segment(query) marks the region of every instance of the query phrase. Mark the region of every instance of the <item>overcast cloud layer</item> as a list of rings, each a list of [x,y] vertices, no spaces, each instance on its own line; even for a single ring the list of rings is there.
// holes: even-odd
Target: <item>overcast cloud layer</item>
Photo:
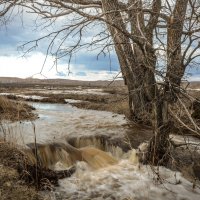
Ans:
[[[44,29],[39,28],[35,29],[35,18],[33,15],[31,16],[25,13],[22,21],[19,16],[12,19],[6,26],[2,25],[0,27],[0,76],[9,77],[18,77],[25,78],[29,77],[44,78],[61,78],[85,80],[112,80],[119,72],[119,64],[116,56],[114,52],[111,52],[110,58],[107,54],[105,57],[102,55],[97,58],[98,51],[93,50],[83,49],[79,52],[73,55],[70,65],[68,65],[68,57],[61,59],[57,64],[57,69],[54,64],[55,58],[56,57],[48,56],[44,66],[43,66],[46,56],[46,52],[49,42],[48,40],[43,40],[38,43],[38,47],[32,51],[25,55],[20,47],[23,44],[27,42],[38,38],[43,36],[51,31],[56,29],[57,26],[51,27]],[[200,80],[200,73],[196,68],[186,70],[190,73],[187,77],[190,80]],[[91,41],[91,36],[95,30],[91,28],[83,38],[85,42]],[[69,39],[66,44],[66,46],[74,41]],[[57,23],[58,27],[62,22],[61,21]],[[27,45],[24,51],[30,47]],[[39,74],[43,67],[42,74],[43,75]],[[32,46],[33,44],[29,45]]]
[[[119,65],[116,57],[113,52],[110,56],[101,56],[97,58],[97,51],[90,51],[86,49],[81,50],[80,52],[73,55],[70,65],[68,65],[68,59],[66,58],[61,59],[57,64],[57,70],[54,64],[55,58],[51,56],[48,56],[43,69],[42,74],[43,76],[39,75],[46,57],[46,52],[49,42],[48,40],[44,40],[38,43],[38,47],[29,53],[25,55],[20,47],[24,43],[38,38],[46,34],[50,31],[55,27],[50,28],[46,30],[38,28],[36,31],[35,26],[34,16],[27,15],[23,17],[23,23],[20,17],[16,17],[9,22],[6,26],[0,26],[0,76],[17,77],[25,78],[29,77],[50,78],[65,78],[70,79],[93,80],[112,80],[119,72]],[[84,40],[88,40],[89,36],[84,38]],[[24,51],[28,49],[28,45],[24,50]],[[112,62],[109,61],[111,57]]]

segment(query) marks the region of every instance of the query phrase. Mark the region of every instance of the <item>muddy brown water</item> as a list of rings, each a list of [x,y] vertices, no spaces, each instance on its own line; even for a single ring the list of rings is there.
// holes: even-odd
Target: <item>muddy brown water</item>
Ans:
[[[146,139],[151,137],[152,132],[144,127],[134,126],[130,126],[123,115],[117,115],[109,112],[79,109],[67,104],[30,103],[36,108],[36,112],[40,117],[33,122],[24,122],[6,123],[1,127],[0,134],[6,133],[7,139],[16,142],[21,145],[35,141],[35,137],[38,143],[46,143],[54,141],[63,141],[67,140],[72,144],[77,147],[92,145],[112,153],[119,161],[119,164],[98,170],[92,170],[85,162],[78,162],[76,166],[76,173],[71,177],[60,181],[60,187],[49,193],[42,193],[50,200],[87,200],[91,199],[100,200],[106,199],[107,200],[148,200],[166,200],[170,199],[175,200],[200,200],[200,189],[197,188],[193,189],[193,184],[182,177],[181,173],[172,171],[163,167],[157,168],[153,170],[150,166],[143,166],[135,161],[134,149],[130,150],[132,148],[136,148],[144,139],[144,134]],[[57,169],[63,168],[58,163]],[[160,179],[156,174],[159,174]]]
[[[68,104],[59,104],[37,103],[29,103],[35,108],[39,118],[33,122],[27,121],[8,123],[4,123],[3,127],[0,128],[5,130],[7,139],[16,142],[21,145],[24,145],[35,141],[35,137],[38,143],[46,143],[56,141],[61,141],[66,140],[73,145],[77,147],[82,147],[92,145],[103,150],[114,152],[116,147],[119,151],[114,153],[118,154],[126,152],[132,148],[136,148],[144,139],[145,136],[148,141],[152,134],[150,130],[137,126],[130,126],[123,115],[117,115],[110,112],[90,110],[79,109]]]

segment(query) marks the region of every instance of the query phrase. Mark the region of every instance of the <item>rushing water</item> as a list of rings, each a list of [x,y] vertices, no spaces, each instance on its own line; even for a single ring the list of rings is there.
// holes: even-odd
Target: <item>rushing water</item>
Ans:
[[[170,199],[185,200],[198,200],[200,196],[200,189],[193,190],[192,184],[182,177],[180,173],[173,172],[165,168],[160,167],[158,172],[161,179],[157,180],[158,176],[152,170],[149,166],[139,166],[127,159],[125,159],[120,161],[117,165],[105,168],[99,170],[93,171],[84,163],[79,163],[75,174],[71,178],[62,180],[60,181],[60,185],[56,192],[52,193],[51,198],[56,199],[83,200],[94,199],[98,200],[103,199],[112,200],[110,199],[123,200],[166,200]]]
[[[77,163],[77,172],[71,177],[60,181],[60,186],[53,192],[46,194],[48,199],[57,200],[88,200],[92,199],[99,200],[105,199],[110,200],[158,200],[162,199],[166,200],[170,199],[183,200],[196,200],[200,199],[200,191],[198,188],[194,189],[192,183],[183,178],[180,173],[174,172],[162,167],[158,169],[153,169],[149,166],[139,166],[133,150],[125,153],[122,150],[119,156],[117,152],[114,156],[118,156],[119,164],[97,170],[92,170],[86,163],[80,162]],[[34,123],[28,122],[18,122],[5,124],[1,131],[5,130],[7,134],[7,139],[23,144],[34,142],[36,136],[37,142],[62,141],[66,139],[74,138],[88,138],[83,140],[76,139],[75,146],[94,145],[105,150],[111,151],[113,155],[116,149],[112,151],[109,145],[102,147],[102,143],[101,138],[104,137],[109,140],[113,140],[117,137],[122,139],[126,133],[126,121],[123,115],[114,115],[113,113],[107,112],[80,109],[64,104],[32,103],[40,117]],[[97,136],[101,136],[98,141]],[[57,167],[60,168],[59,162]]]

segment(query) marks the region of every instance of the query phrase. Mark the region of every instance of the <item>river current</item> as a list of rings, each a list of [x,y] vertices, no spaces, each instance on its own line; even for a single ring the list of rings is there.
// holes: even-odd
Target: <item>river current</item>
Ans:
[[[138,164],[134,149],[127,152],[115,148],[111,153],[116,156],[119,162],[115,165],[97,170],[93,170],[85,162],[78,162],[76,165],[77,170],[73,176],[66,179],[60,180],[60,187],[57,187],[56,190],[45,194],[47,199],[56,200],[88,200],[90,199],[101,200],[105,199],[110,200],[154,200],[158,199],[169,200],[200,200],[200,188],[193,188],[193,184],[187,180],[178,172],[172,171],[163,167],[155,168]],[[36,112],[40,117],[33,122],[25,122],[5,123],[1,129],[1,135],[5,131],[7,140],[17,142],[20,146],[32,142],[36,139],[38,143],[46,143],[54,141],[60,141],[67,140],[71,138],[75,138],[101,136],[107,136],[111,140],[114,138],[124,138],[127,130],[126,126],[127,122],[123,115],[118,115],[108,112],[88,110],[79,109],[67,104],[30,103],[36,108]],[[96,140],[85,140],[81,142],[77,139],[80,143],[76,146],[93,145],[100,148],[101,144]],[[64,167],[58,162],[57,170]],[[112,147],[108,147],[103,149],[109,151]]]

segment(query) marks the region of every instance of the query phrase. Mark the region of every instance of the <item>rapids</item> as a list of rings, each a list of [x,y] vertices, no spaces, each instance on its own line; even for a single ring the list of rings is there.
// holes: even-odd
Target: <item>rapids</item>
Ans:
[[[200,194],[200,188],[193,189],[193,184],[183,178],[179,172],[174,172],[170,170],[163,167],[156,168],[154,169],[149,166],[141,166],[135,162],[135,154],[131,152],[129,158],[123,159],[116,165],[101,169],[97,170],[93,170],[85,163],[81,162],[77,163],[77,170],[75,174],[71,177],[67,179],[60,180],[60,186],[55,191],[48,194],[48,198],[52,200],[87,200],[91,199],[100,200],[106,199],[107,200],[114,200],[112,199],[121,200],[199,200]]]
[[[78,109],[68,104],[30,103],[36,108],[36,112],[40,117],[33,122],[24,122],[6,123],[0,127],[0,135],[6,134],[6,139],[16,142],[21,145],[32,142],[36,139],[38,143],[46,143],[54,141],[61,141],[76,138],[74,144],[78,147],[94,144],[93,145],[104,150],[109,151],[115,156],[118,157],[119,163],[113,166],[108,167],[96,170],[92,170],[85,162],[78,162],[76,165],[77,170],[73,176],[67,179],[60,180],[60,187],[57,187],[55,191],[43,193],[48,199],[55,200],[91,200],[89,199],[101,200],[105,199],[110,200],[161,200],[200,200],[200,188],[193,189],[193,184],[187,180],[183,178],[179,172],[174,172],[163,167],[153,169],[149,166],[139,165],[134,149],[124,153],[120,147],[114,147],[108,143],[104,142],[118,138],[124,139],[127,129],[127,122],[123,115],[116,115],[112,113],[99,111]],[[66,168],[61,163],[57,163],[57,169],[61,169]],[[143,130],[135,130],[141,135]],[[105,141],[101,141],[105,136]],[[79,138],[85,138],[83,141]]]

